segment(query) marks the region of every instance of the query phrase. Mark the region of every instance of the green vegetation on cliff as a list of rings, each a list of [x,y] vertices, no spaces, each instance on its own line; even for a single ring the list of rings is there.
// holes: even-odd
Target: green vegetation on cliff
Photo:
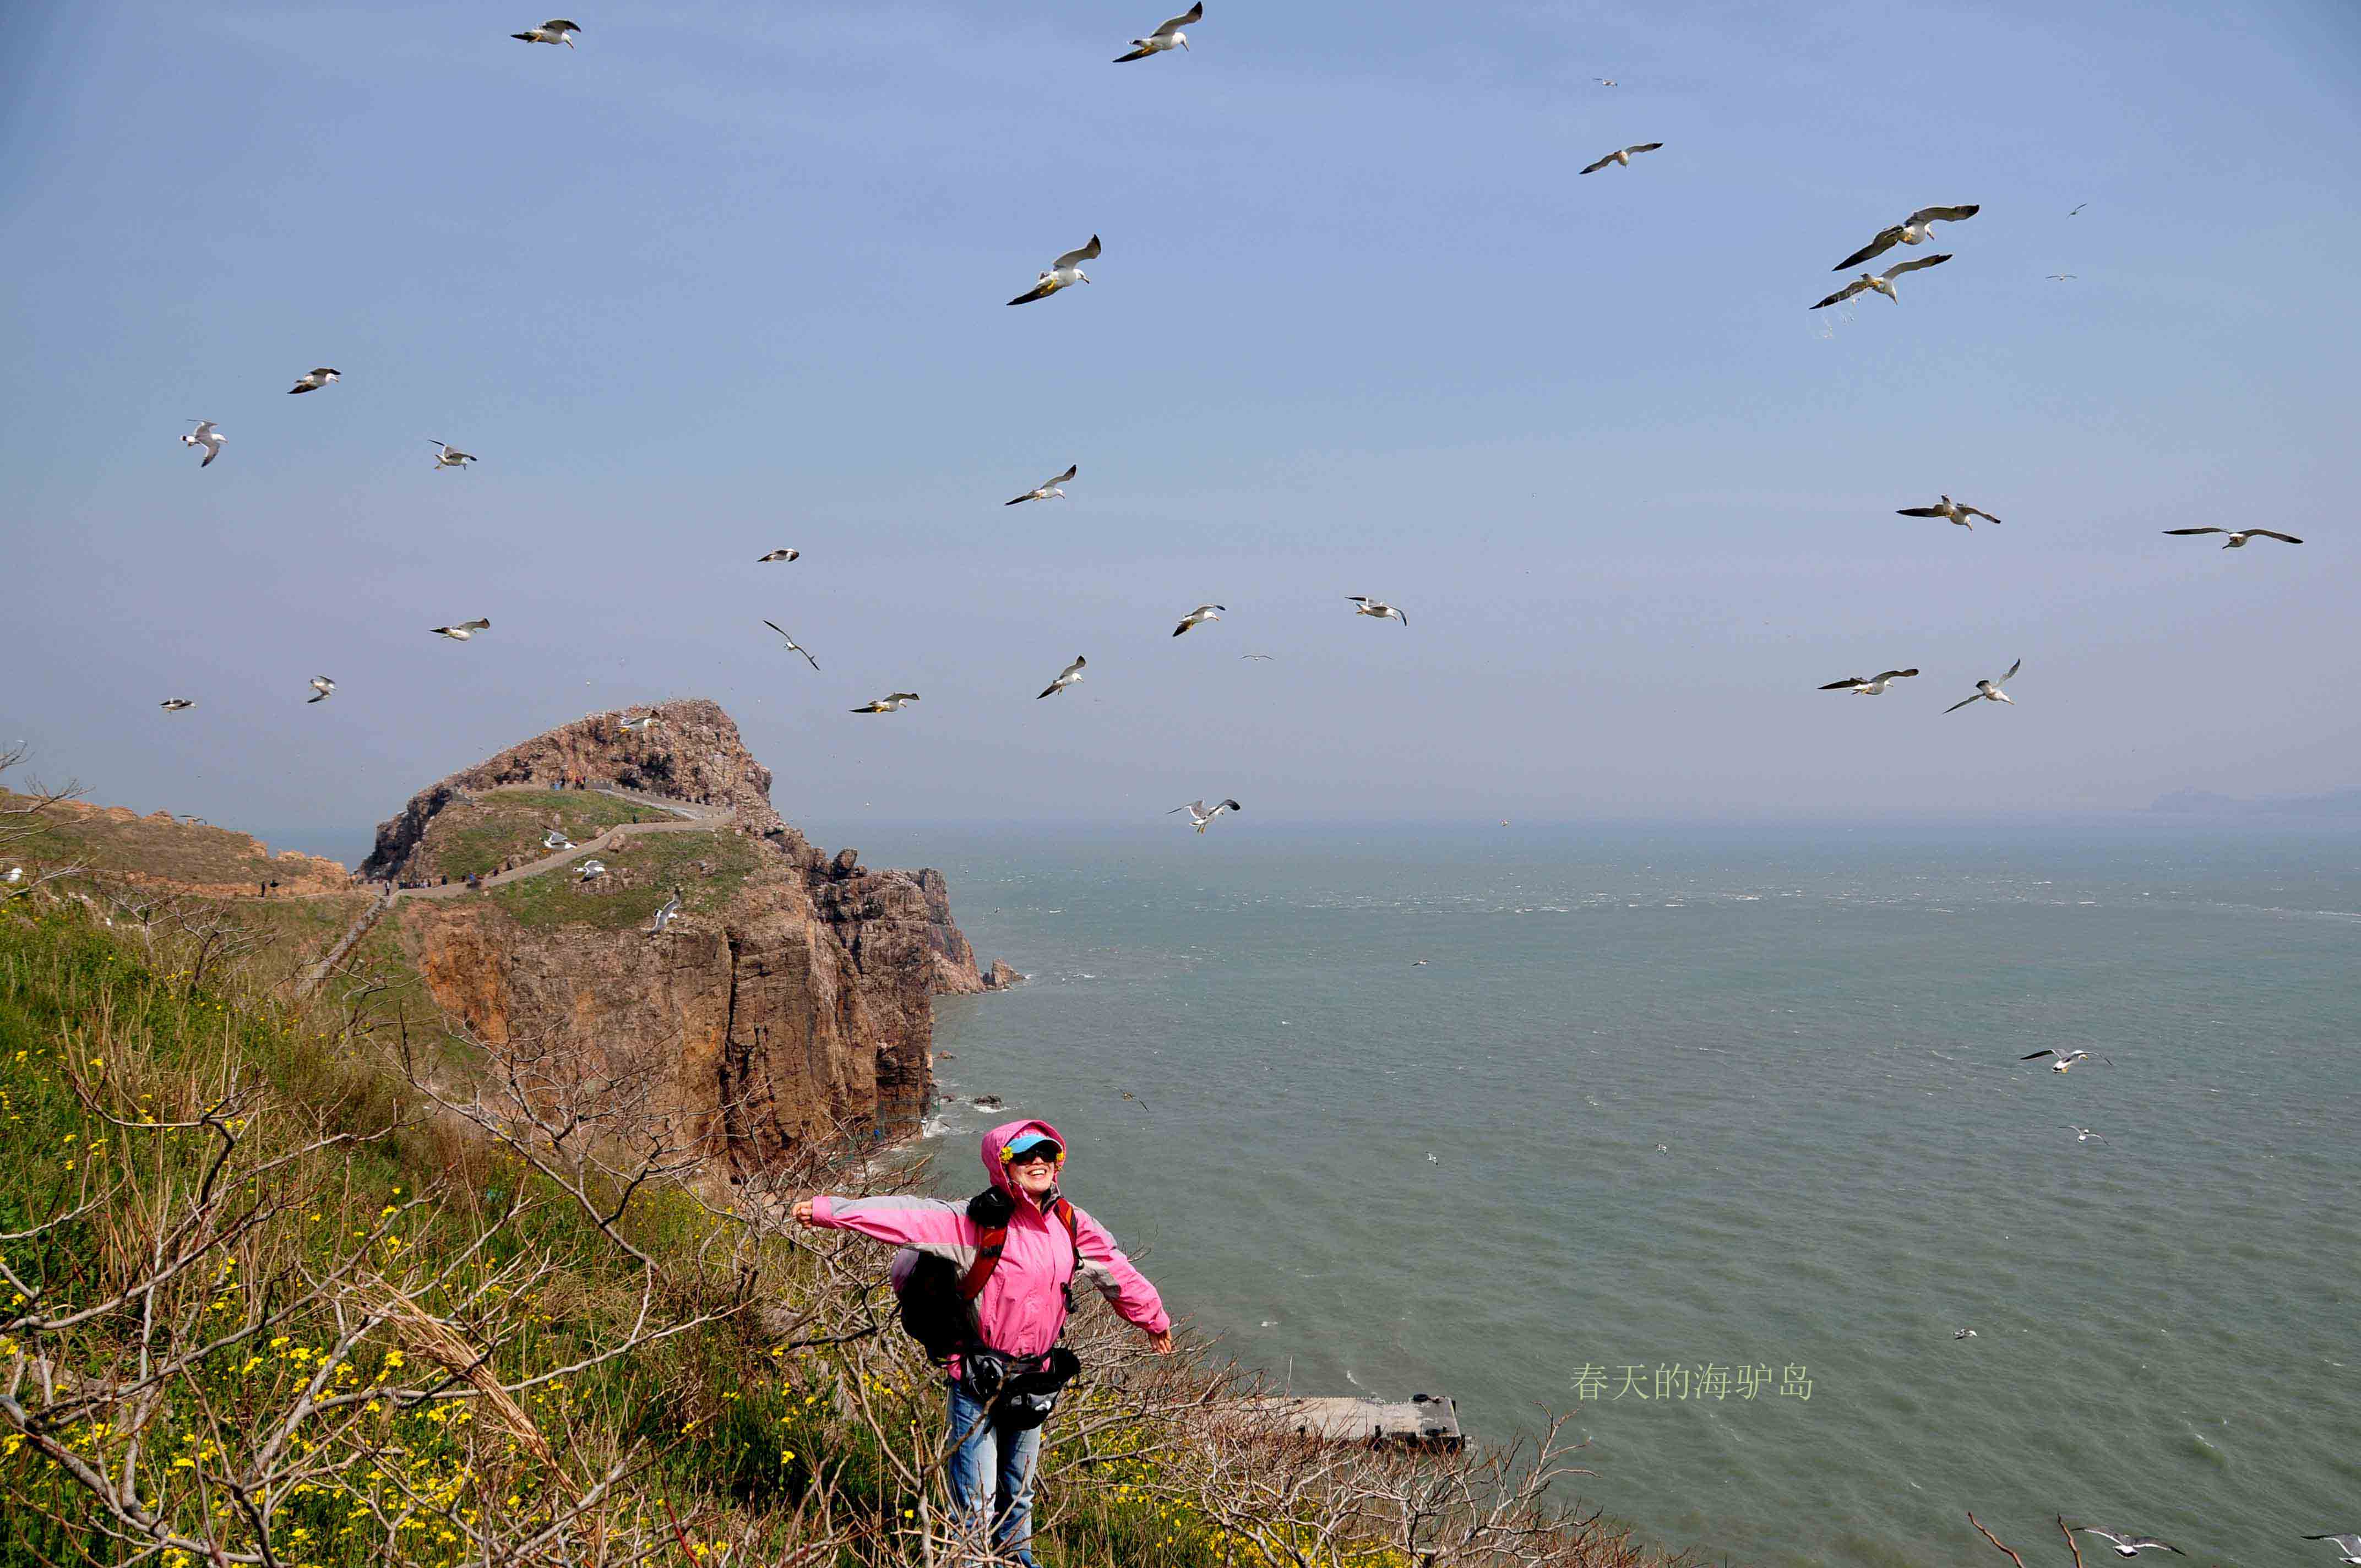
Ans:
[[[719,913],[760,863],[760,847],[730,829],[653,832],[634,836],[615,850],[596,851],[595,856],[609,868],[608,874],[585,883],[566,867],[502,884],[483,894],[522,925],[537,930],[575,924],[609,931],[650,925],[654,910],[678,887],[686,913]]]
[[[517,787],[496,790],[452,802],[434,815],[410,862],[409,874],[414,878],[462,880],[472,874],[490,874],[511,861],[520,863],[543,858],[544,835],[555,826],[579,845],[611,827],[621,824],[679,820],[672,813],[622,800],[597,791],[553,791],[544,787]]]

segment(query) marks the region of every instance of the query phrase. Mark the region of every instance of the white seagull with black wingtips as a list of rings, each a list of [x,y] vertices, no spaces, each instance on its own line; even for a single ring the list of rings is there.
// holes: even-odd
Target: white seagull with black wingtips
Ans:
[[[1078,655],[1075,660],[1062,670],[1050,685],[1037,696],[1037,700],[1057,693],[1080,681],[1082,677],[1087,662],[1083,656]]]
[[[2052,1065],[2052,1071],[2067,1072],[2075,1061],[2095,1059],[2112,1067],[2111,1059],[2079,1047],[2063,1051],[2047,1048],[2022,1056],[2019,1059],[2027,1061],[2053,1056],[2058,1058]]]
[[[2002,688],[2005,682],[2015,676],[2022,666],[2021,657],[1998,680],[1982,679],[1978,681],[1976,693],[1946,709],[1947,713],[1958,710],[1978,700],[1986,700],[2014,705],[2013,701]]]
[[[1202,834],[1210,824],[1224,811],[1242,811],[1242,806],[1235,799],[1224,799],[1215,803],[1210,807],[1202,800],[1168,811],[1167,815],[1187,812],[1198,833]]]
[[[551,19],[535,27],[512,35],[517,40],[553,45],[563,44],[570,49],[574,47],[572,37],[582,30],[577,23],[565,19]]]
[[[2077,1526],[2070,1528],[2077,1532],[2093,1534],[2112,1542],[2112,1549],[2118,1556],[2135,1558],[2141,1550],[2160,1549],[2179,1554],[2187,1554],[2180,1549],[2155,1538],[2116,1532],[2094,1527]]]
[[[317,367],[300,378],[290,390],[291,395],[305,393],[319,389],[340,379],[340,373],[333,367]]]
[[[1046,298],[1076,283],[1089,283],[1092,280],[1081,270],[1080,262],[1096,258],[1101,253],[1101,240],[1094,235],[1085,246],[1060,255],[1053,262],[1051,269],[1039,273],[1036,285],[1031,291],[1006,302],[1010,305],[1016,305]]]
[[[1379,600],[1361,596],[1347,596],[1348,602],[1356,604],[1356,614],[1381,619],[1392,617],[1407,627],[1406,615],[1397,608]]]
[[[1941,518],[1972,531],[1971,518],[1980,517],[1996,525],[2003,521],[1981,509],[1954,501],[1948,494],[1943,494],[1936,506],[1896,509],[1896,514],[1910,517]]]
[[[1809,309],[1817,310],[1844,302],[1865,291],[1874,291],[1898,302],[1898,294],[1893,285],[1893,280],[1905,273],[1942,264],[1952,258],[1950,254],[1945,253],[1895,264],[1882,274],[1865,273],[1841,290],[1825,298]]]
[[[1181,619],[1172,635],[1177,637],[1207,621],[1218,620],[1226,607],[1215,604],[1205,604],[1198,607]]]
[[[2335,1533],[2304,1536],[2304,1540],[2332,1541],[2339,1549],[2342,1562],[2348,1564],[2361,1564],[2361,1533]]]
[[[307,705],[324,701],[333,695],[337,684],[332,679],[324,675],[313,677],[309,684],[316,692],[313,697],[306,699]]]
[[[1899,244],[1916,246],[1925,242],[1930,237],[1931,225],[1937,222],[1959,222],[1973,216],[1980,209],[1980,203],[1954,206],[1935,206],[1920,209],[1901,223],[1883,230],[1870,243],[1852,254],[1830,269],[1839,271],[1861,265]]]
[[[1920,672],[1916,668],[1885,670],[1873,677],[1850,677],[1824,685],[1817,689],[1825,691],[1845,690],[1857,695],[1875,696],[1883,694],[1893,679],[1917,676]]]
[[[478,459],[472,455],[456,449],[447,443],[430,439],[430,444],[435,445],[440,449],[434,465],[439,468],[455,468],[465,471],[465,465]]]
[[[804,656],[817,673],[819,667],[811,654],[798,643],[781,627],[766,619],[763,623],[782,637],[785,650],[796,652]]]
[[[469,640],[478,631],[489,630],[491,624],[488,619],[478,619],[458,623],[431,629],[431,634],[439,635],[451,640],[464,641]]]
[[[2221,533],[2228,535],[2223,549],[2243,548],[2252,537],[2265,537],[2293,544],[2301,544],[2304,541],[2294,536],[2265,529],[2231,530],[2218,527],[2203,527],[2163,531],[2166,534],[2182,536]]]
[[[1005,507],[1025,502],[1052,499],[1067,499],[1061,484],[1074,478],[1078,472],[1078,464],[1072,465],[1063,473],[1054,476],[1040,486],[1004,503]]]
[[[1186,34],[1180,30],[1202,19],[1203,8],[1201,0],[1187,12],[1165,21],[1147,38],[1133,39],[1133,51],[1115,59],[1116,63],[1133,61],[1178,48],[1188,49]]]
[[[201,463],[200,467],[208,466],[219,455],[226,439],[211,421],[192,420],[196,429],[181,437],[183,444],[193,447],[203,446],[207,454]]]
[[[1633,154],[1660,149],[1664,144],[1659,141],[1631,146],[1609,153],[1578,171],[1584,175],[1601,170],[1611,164],[1629,168]]]

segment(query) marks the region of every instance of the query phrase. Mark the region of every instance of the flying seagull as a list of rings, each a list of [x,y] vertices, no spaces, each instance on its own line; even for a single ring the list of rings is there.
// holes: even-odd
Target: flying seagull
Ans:
[[[1616,79],[1607,78],[1597,78],[1593,80],[1598,84],[1605,87],[1614,87],[1620,84]]]
[[[1631,146],[1609,153],[1578,171],[1586,175],[1613,164],[1629,167],[1632,154],[1659,149],[1664,145],[1660,141]]]
[[[620,722],[621,730],[636,732],[643,731],[663,721],[658,714],[651,712],[623,718]]]
[[[1062,483],[1072,480],[1078,472],[1078,464],[1071,466],[1066,471],[1049,479],[1039,487],[1005,502],[1004,506],[1011,506],[1027,501],[1053,499],[1065,499],[1065,493],[1061,488]]]
[[[2047,277],[2050,280],[2072,280],[2078,278],[2078,275],[2069,274],[2053,274]]]
[[[1946,709],[1948,714],[1980,699],[2001,702],[2014,706],[2013,699],[2007,696],[2002,688],[2007,680],[2013,678],[2021,667],[2022,661],[2020,657],[1999,680],[1979,679],[1976,693]]]
[[[1962,1340],[1972,1337],[1978,1337],[1976,1330],[1967,1327],[1962,1327],[1955,1331],[1955,1340]]]
[[[582,31],[577,23],[564,19],[551,19],[533,28],[511,36],[522,41],[555,45],[562,43],[570,49],[574,47],[571,36]]]
[[[1842,271],[1861,264],[1899,244],[1916,246],[1928,240],[1933,223],[1962,221],[1974,215],[1980,209],[1979,203],[1957,206],[1931,206],[1916,211],[1902,223],[1883,229],[1868,244],[1835,266],[1832,270]]]
[[[585,883],[595,878],[608,874],[608,869],[602,861],[596,859],[591,859],[585,861],[576,868],[580,881]]]
[[[1116,58],[1115,62],[1120,63],[1142,59],[1177,48],[1189,48],[1186,34],[1180,30],[1202,19],[1202,5],[1201,0],[1187,12],[1164,22],[1148,38],[1132,39],[1134,47],[1131,52]]]
[[[1166,813],[1167,815],[1186,811],[1199,834],[1202,834],[1213,821],[1224,811],[1243,811],[1240,804],[1235,799],[1224,799],[1213,804],[1210,808],[1201,799]]]
[[[1214,604],[1207,604],[1200,606],[1182,618],[1172,635],[1178,637],[1198,625],[1221,619],[1221,613],[1226,607]]]
[[[2341,1562],[2349,1564],[2361,1564],[2361,1533],[2337,1533],[2330,1534],[2310,1535],[2302,1538],[2309,1541],[2325,1541],[2334,1542],[2339,1550]]]
[[[660,935],[676,916],[681,907],[680,889],[675,888],[668,901],[655,911],[650,936]]]
[[[1381,619],[1390,617],[1407,625],[1406,616],[1397,608],[1378,600],[1362,596],[1347,596],[1348,602],[1354,602],[1357,607],[1355,613]]]
[[[1241,660],[1267,662],[1272,662],[1275,657],[1267,653],[1250,652],[1240,655]]]
[[[1897,515],[1945,519],[1958,525],[1972,530],[1972,522],[1968,519],[1979,517],[1997,525],[2003,521],[1981,509],[1954,501],[1945,493],[1936,506],[1897,509]]]
[[[886,713],[898,712],[909,703],[919,700],[919,695],[914,692],[897,692],[850,711],[856,713]]]
[[[317,367],[301,377],[290,390],[291,395],[314,391],[340,379],[340,373],[333,367]]]
[[[1885,670],[1873,677],[1850,677],[1825,685],[1817,689],[1825,691],[1845,690],[1857,695],[1882,696],[1893,679],[1916,676],[1920,672],[1916,668]]]
[[[1029,291],[1007,302],[1008,305],[1016,305],[1046,298],[1078,282],[1088,283],[1092,280],[1080,268],[1080,262],[1095,258],[1102,253],[1100,237],[1094,235],[1084,247],[1062,254],[1056,258],[1051,269],[1039,274],[1035,287]]]
[[[2069,216],[2077,215],[2081,210],[2091,203],[2080,203],[2074,208],[2070,210]]]
[[[2092,1527],[2077,1526],[2070,1528],[2077,1532],[2095,1534],[2113,1543],[2113,1549],[2117,1555],[2127,1558],[2135,1557],[2144,1549],[2155,1548],[2185,1555],[2180,1549],[2155,1538],[2124,1534]]]
[[[324,675],[313,677],[309,684],[315,690],[315,696],[306,700],[308,705],[326,700],[335,690],[336,683],[332,679]]]
[[[165,712],[173,713],[183,711],[194,706],[193,699],[174,698],[162,701],[159,706]]]
[[[2108,1142],[2104,1135],[2097,1133],[2094,1129],[2068,1123],[2069,1129],[2076,1132],[2078,1135],[2078,1143],[2086,1142],[2094,1139],[2103,1143]]]
[[[576,847],[573,843],[560,828],[553,827],[545,834],[544,844],[544,849],[552,850],[572,850]]]
[[[1895,264],[1881,276],[1866,272],[1841,290],[1825,298],[1811,308],[1815,310],[1843,302],[1866,290],[1872,290],[1898,302],[1898,295],[1893,286],[1893,280],[1904,273],[1938,265],[1952,258],[1949,252]]]
[[[783,637],[785,650],[801,653],[817,672],[819,667],[811,654],[793,639],[791,635],[774,622],[765,620],[763,623]]]
[[[2243,548],[2252,537],[2258,536],[2270,538],[2292,544],[2300,544],[2303,543],[2300,538],[2263,528],[2236,531],[2215,527],[2202,527],[2162,531],[2169,535],[2192,535],[2223,533],[2228,536],[2223,549]]]
[[[200,467],[207,466],[219,455],[226,438],[216,428],[212,421],[192,421],[196,429],[181,437],[185,445],[203,446],[207,454],[201,463]]]
[[[431,629],[431,634],[440,635],[452,640],[464,641],[470,639],[477,631],[489,629],[491,624],[488,619],[478,619],[464,622]]]
[[[780,548],[772,551],[757,558],[757,564],[777,562],[792,562],[799,557],[800,552],[793,548]]]
[[[1050,685],[1037,696],[1037,699],[1044,698],[1063,689],[1083,678],[1082,673],[1086,664],[1086,658],[1078,654],[1076,659],[1062,670]]]
[[[430,444],[441,448],[435,462],[437,467],[464,469],[466,464],[477,460],[474,455],[455,449],[447,443],[430,439]]]
[[[2094,1059],[2112,1066],[2112,1059],[2078,1047],[2064,1051],[2047,1048],[2021,1057],[2020,1060],[2031,1060],[2051,1056],[2058,1058],[2052,1065],[2052,1070],[2059,1072],[2068,1071],[2072,1064],[2077,1060]]]

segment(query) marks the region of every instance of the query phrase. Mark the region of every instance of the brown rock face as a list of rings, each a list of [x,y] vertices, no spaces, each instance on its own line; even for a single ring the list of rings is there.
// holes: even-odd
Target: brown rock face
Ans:
[[[931,1094],[932,994],[985,989],[939,872],[863,870],[851,850],[830,859],[782,822],[764,798],[772,775],[742,751],[734,724],[711,702],[662,704],[662,723],[641,734],[619,735],[615,714],[593,716],[510,750],[413,797],[401,816],[382,825],[368,871],[396,875],[438,809],[470,791],[579,775],[643,793],[719,808],[709,829],[642,837],[601,854],[612,870],[603,883],[578,887],[566,870],[486,894],[402,900],[393,907],[401,935],[438,1004],[489,1043],[525,1042],[653,1084],[667,1112],[686,1119],[711,1156],[750,1171],[804,1141],[842,1134],[914,1135]],[[685,864],[731,868],[689,886],[683,913],[656,936],[636,901],[653,909]],[[597,903],[612,884],[631,889],[630,912]]]

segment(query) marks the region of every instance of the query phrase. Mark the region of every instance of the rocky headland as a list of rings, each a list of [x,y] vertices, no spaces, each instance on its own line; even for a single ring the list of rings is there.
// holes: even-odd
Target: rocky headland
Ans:
[[[390,905],[391,924],[429,992],[445,1012],[489,1045],[533,1049],[654,1085],[664,1104],[695,1127],[709,1156],[749,1172],[803,1142],[851,1134],[895,1137],[915,1134],[931,1097],[932,995],[983,992],[1014,972],[998,964],[988,977],[952,917],[948,887],[939,872],[864,869],[851,849],[829,855],[811,845],[770,806],[771,772],[745,751],[737,726],[716,703],[692,698],[658,705],[655,724],[626,732],[616,712],[594,714],[521,743],[421,791],[380,828],[361,876],[413,889]],[[554,865],[543,840],[553,827],[580,847]],[[658,934],[653,912],[677,892],[682,912]],[[607,872],[586,881],[574,868],[595,857]]]

